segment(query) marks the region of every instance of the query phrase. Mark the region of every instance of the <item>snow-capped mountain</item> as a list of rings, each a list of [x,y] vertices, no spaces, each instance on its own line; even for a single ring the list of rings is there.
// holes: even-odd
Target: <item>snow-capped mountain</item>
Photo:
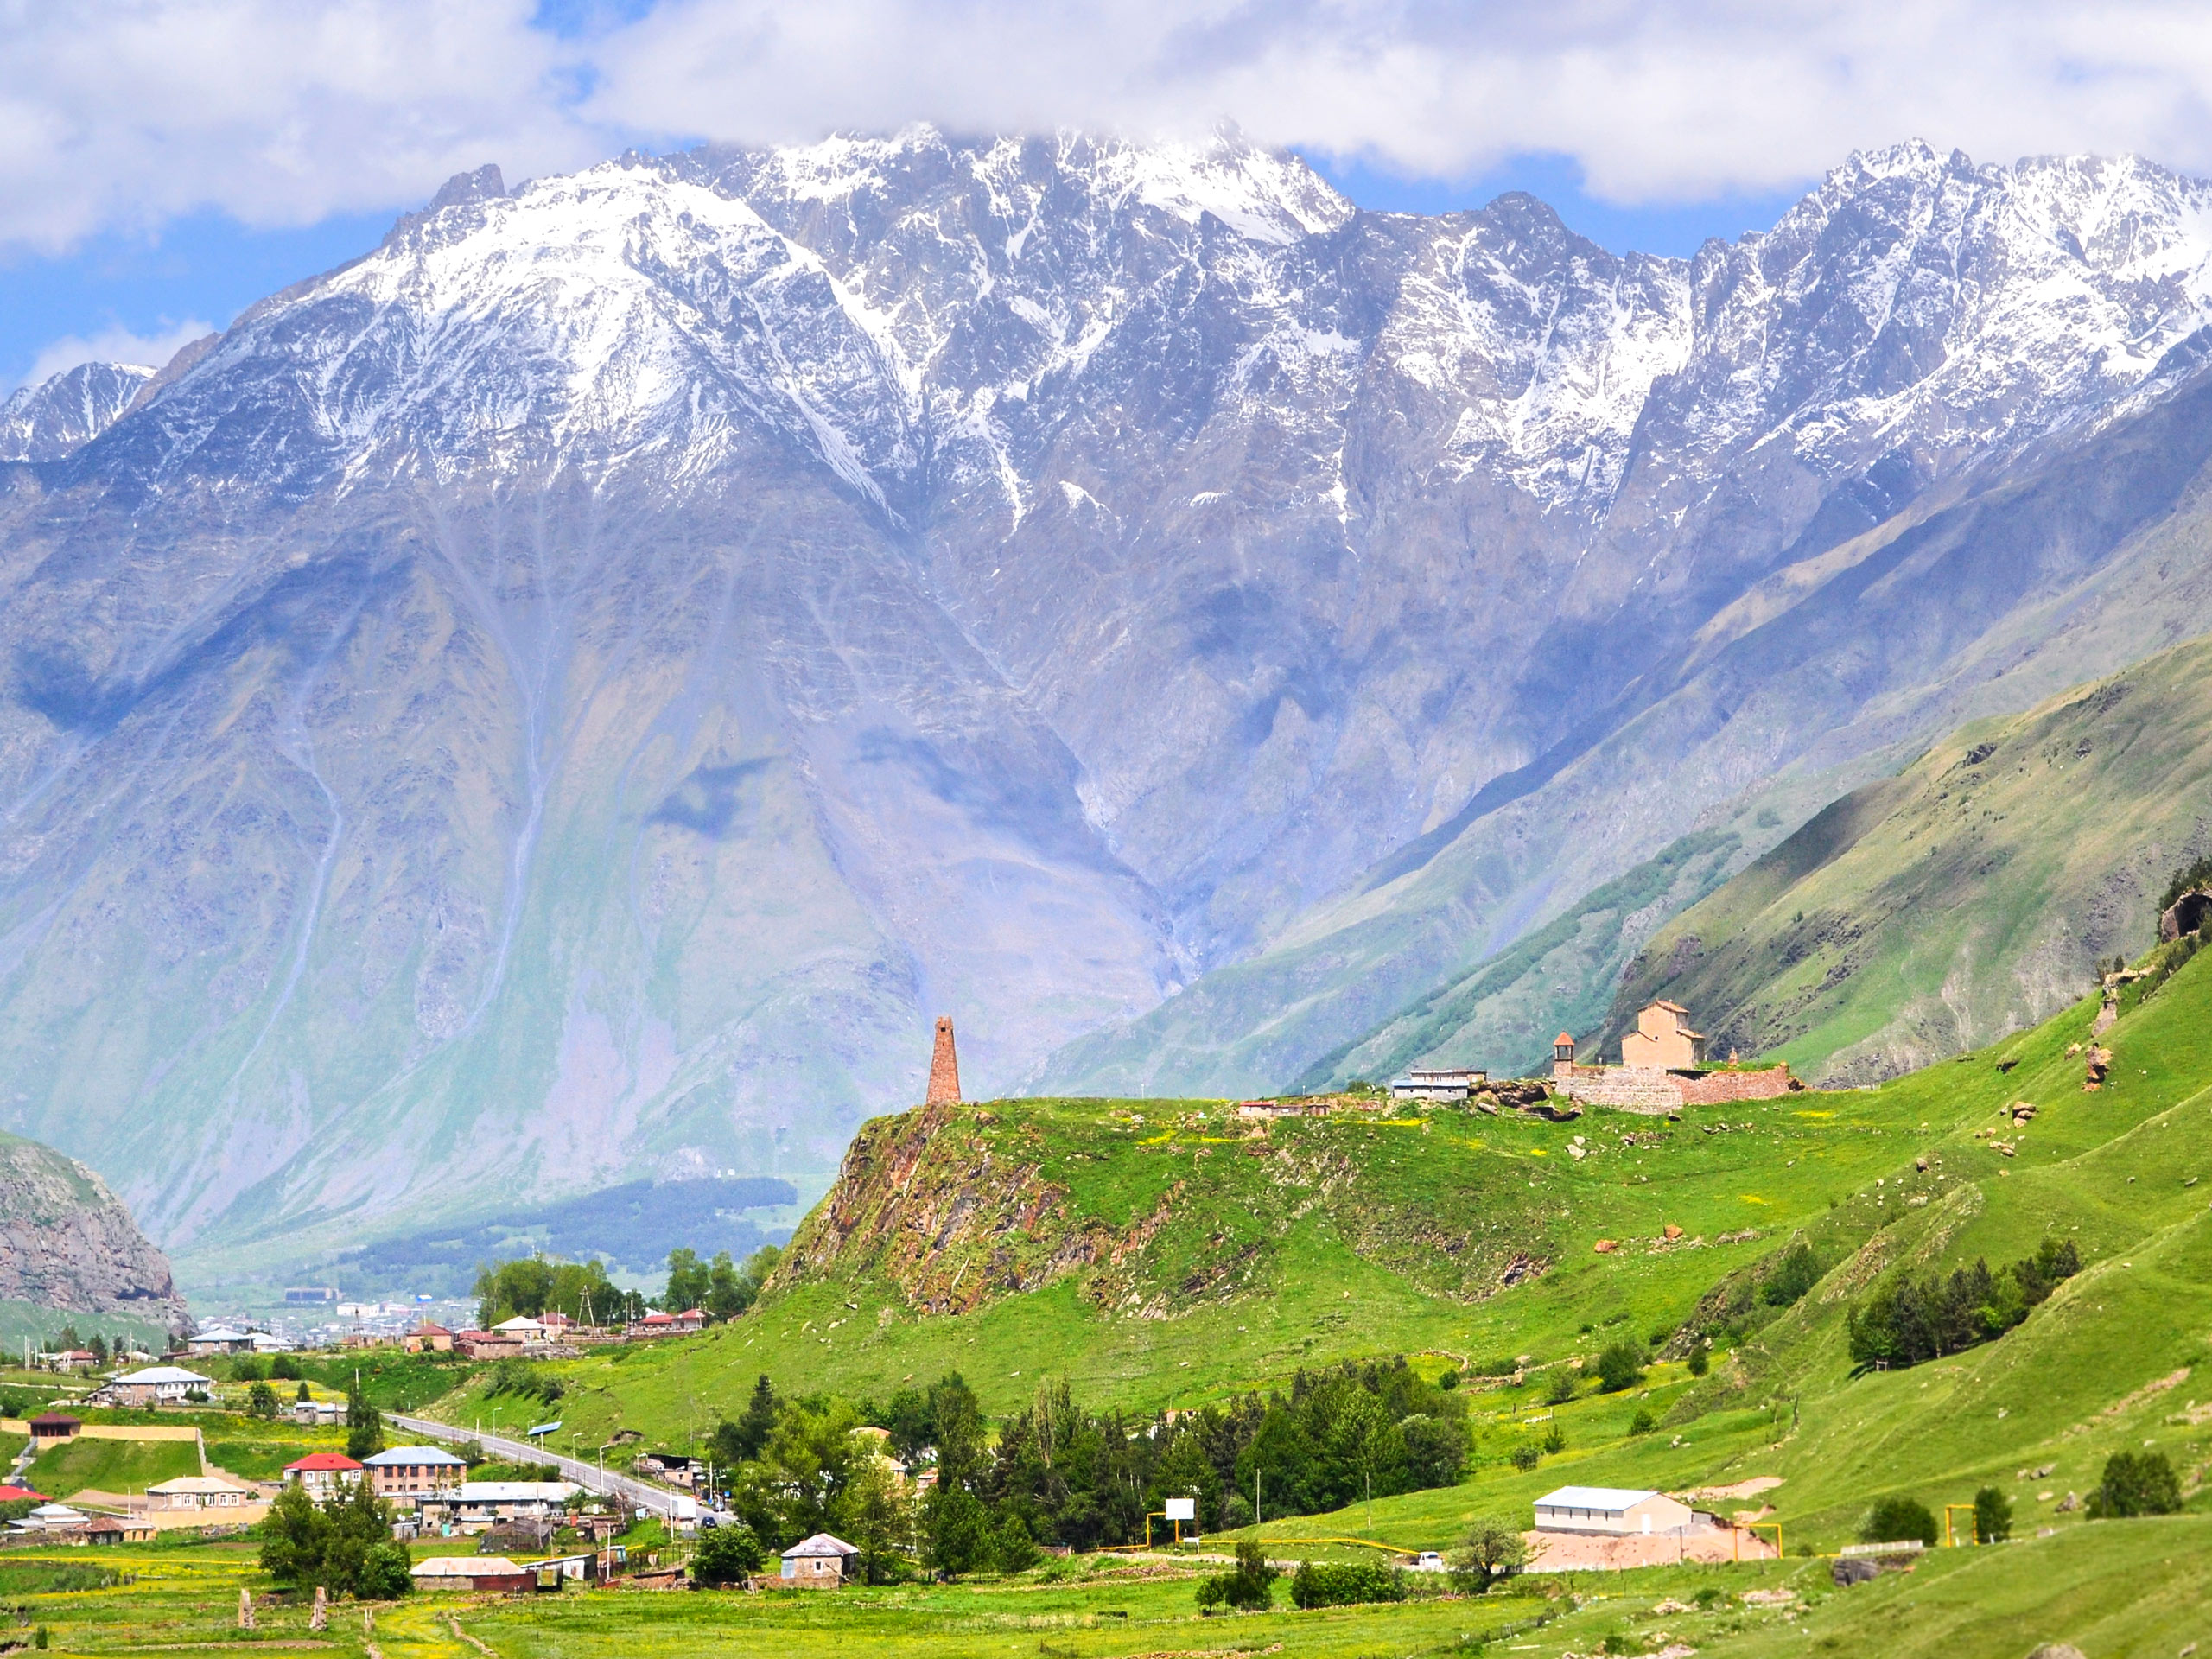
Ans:
[[[963,141],[921,129],[889,139],[624,160],[509,189],[494,168],[459,178],[360,260],[262,302],[204,350],[0,473],[0,642],[14,669],[0,723],[0,1015],[19,1058],[11,1122],[100,1166],[167,1239],[276,1237],[308,1218],[338,1231],[497,1185],[553,1192],[696,1165],[825,1175],[857,1114],[905,1103],[918,1087],[931,1014],[955,1014],[972,1080],[1259,1086],[1360,1031],[1383,1002],[1549,912],[1713,807],[1794,764],[1847,762],[1936,717],[1967,643],[2049,634],[2063,574],[2031,566],[1916,646],[1871,588],[1858,625],[1833,582],[1866,534],[2044,464],[2188,391],[2212,292],[2212,188],[2132,159],[1980,166],[1914,144],[1852,158],[1770,232],[1681,261],[1605,252],[1526,195],[1436,219],[1357,212],[1300,162],[1242,143],[1154,147],[1073,136]],[[1820,674],[1740,643],[1814,603],[1852,665]],[[1664,766],[1577,765],[1662,718]],[[2120,543],[2075,548],[2075,583]],[[1726,688],[1684,689],[1728,651]]]
[[[0,403],[0,461],[43,461],[61,458],[102,433],[123,415],[154,377],[154,369],[135,365],[86,363],[60,372],[35,385],[21,388]]]

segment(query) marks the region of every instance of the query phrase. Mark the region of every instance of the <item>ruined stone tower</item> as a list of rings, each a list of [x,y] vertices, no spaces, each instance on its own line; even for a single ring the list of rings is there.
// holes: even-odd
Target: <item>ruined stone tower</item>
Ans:
[[[960,1103],[961,1096],[952,1020],[948,1016],[939,1016],[936,1021],[934,1049],[925,1104]]]

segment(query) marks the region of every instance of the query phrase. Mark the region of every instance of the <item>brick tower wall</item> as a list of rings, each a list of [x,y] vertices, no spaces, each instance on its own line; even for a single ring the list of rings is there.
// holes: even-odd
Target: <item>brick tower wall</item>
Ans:
[[[953,1024],[950,1017],[941,1015],[936,1021],[935,1043],[925,1101],[928,1105],[958,1103],[961,1100]]]

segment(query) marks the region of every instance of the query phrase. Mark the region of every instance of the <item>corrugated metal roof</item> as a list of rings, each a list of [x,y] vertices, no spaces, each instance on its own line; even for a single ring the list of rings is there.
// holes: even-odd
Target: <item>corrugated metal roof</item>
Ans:
[[[1566,1486],[1535,1499],[1536,1507],[1577,1509],[1605,1512],[1623,1511],[1641,1501],[1661,1495],[1653,1491],[1577,1486]]]

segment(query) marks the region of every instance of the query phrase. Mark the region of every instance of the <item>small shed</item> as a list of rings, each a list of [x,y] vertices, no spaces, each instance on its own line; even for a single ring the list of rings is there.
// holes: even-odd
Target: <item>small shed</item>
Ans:
[[[417,1586],[427,1590],[452,1589],[478,1592],[525,1592],[536,1590],[539,1578],[535,1569],[499,1556],[451,1556],[427,1558],[414,1564],[410,1574]]]
[[[836,1587],[843,1582],[846,1561],[861,1553],[855,1547],[825,1533],[812,1535],[782,1553],[781,1577],[785,1583],[798,1587]]]
[[[32,1442],[42,1447],[74,1439],[81,1430],[81,1421],[75,1417],[58,1413],[45,1413],[29,1419],[28,1426]]]
[[[157,1537],[157,1530],[151,1522],[135,1516],[93,1516],[85,1527],[85,1535],[89,1544],[111,1547],[152,1541]]]
[[[1535,1502],[1535,1527],[1539,1531],[1618,1535],[1674,1535],[1695,1529],[1697,1523],[1693,1510],[1679,1500],[1654,1491],[1567,1486],[1539,1497]]]

